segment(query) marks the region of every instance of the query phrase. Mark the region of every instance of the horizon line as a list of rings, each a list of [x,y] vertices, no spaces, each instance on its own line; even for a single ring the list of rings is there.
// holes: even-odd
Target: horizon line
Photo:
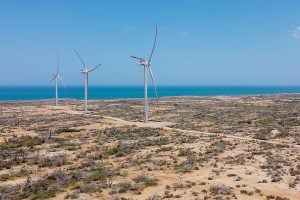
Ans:
[[[300,83],[299,85],[281,84],[283,85],[277,84],[263,84],[259,85],[243,84],[239,85],[231,84],[233,85],[228,84],[220,85],[216,85],[210,84],[212,85],[206,84],[208,85],[201,85],[181,84],[177,85],[165,84],[163,85],[157,85],[157,87],[300,87]],[[145,87],[142,85],[89,85],[89,87]],[[53,87],[53,85],[49,84],[51,85],[0,85],[0,87]],[[82,85],[68,85],[67,88],[70,87],[85,87]],[[151,85],[150,85],[147,87],[155,87]]]

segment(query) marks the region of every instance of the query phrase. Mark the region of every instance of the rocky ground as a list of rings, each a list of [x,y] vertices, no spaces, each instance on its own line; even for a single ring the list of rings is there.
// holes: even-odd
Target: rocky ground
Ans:
[[[150,102],[150,122],[146,127],[143,121],[143,100],[91,101],[88,114],[83,113],[83,102],[73,100],[63,100],[58,107],[52,106],[53,101],[7,102],[0,102],[0,199],[145,199],[149,200],[166,199],[299,199],[300,193],[300,95],[274,95],[266,96],[217,97],[192,97],[164,98],[160,99],[157,107],[155,99]]]

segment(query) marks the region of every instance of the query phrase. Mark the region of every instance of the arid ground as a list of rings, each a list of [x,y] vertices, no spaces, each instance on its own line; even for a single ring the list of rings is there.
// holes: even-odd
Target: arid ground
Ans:
[[[53,106],[54,100],[25,102],[0,102],[0,199],[130,199],[145,199],[149,200],[164,199],[272,199],[280,200],[289,199],[300,199],[300,95],[269,95],[265,96],[215,97],[182,97],[160,99],[157,108],[155,99],[150,102],[150,122],[146,127],[143,122],[143,100],[133,100],[90,101],[88,114],[83,113],[83,101],[63,100],[58,107]]]

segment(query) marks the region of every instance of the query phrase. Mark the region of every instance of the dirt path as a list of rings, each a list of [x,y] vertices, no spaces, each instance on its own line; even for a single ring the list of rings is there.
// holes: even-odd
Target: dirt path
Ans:
[[[219,133],[213,133],[190,130],[184,130],[175,128],[165,127],[163,128],[166,130],[170,130],[193,134],[196,135],[202,135],[215,136],[219,136],[227,138],[237,139],[238,140],[242,140],[251,141],[260,142],[277,145],[285,145],[293,148],[300,149],[300,145],[292,144],[287,143],[289,142],[282,141],[284,142],[280,142],[265,140],[261,140],[252,138],[236,136]]]
[[[164,128],[162,129],[170,131],[176,131],[190,134],[195,135],[217,136],[234,139],[241,140],[259,142],[277,145],[283,145],[288,146],[292,148],[300,149],[300,145],[293,144],[289,144],[289,143],[285,141],[281,142],[266,140],[262,140],[246,137],[236,136],[219,133],[214,133],[206,132],[191,130],[186,130],[175,128],[173,128],[167,127],[173,124],[172,122],[150,122],[146,124],[142,122],[134,122],[128,121],[118,118],[106,116],[104,116],[105,119],[110,120],[113,122],[117,123],[119,125],[135,125],[141,127]]]

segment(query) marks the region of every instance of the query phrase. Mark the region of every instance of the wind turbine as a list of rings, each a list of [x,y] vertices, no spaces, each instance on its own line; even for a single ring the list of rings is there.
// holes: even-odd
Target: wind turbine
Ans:
[[[88,69],[85,64],[83,60],[77,51],[74,49],[75,52],[81,61],[82,64],[84,68],[81,70],[81,74],[82,72],[84,76],[84,88],[85,104],[85,112],[87,112],[88,108],[86,107],[88,107],[87,103],[88,99],[88,77],[89,73],[97,69],[101,64],[101,63],[95,67],[91,69]]]
[[[50,84],[54,79],[55,81],[55,98],[56,96],[55,102],[55,106],[58,106],[58,82],[60,81],[63,85],[65,88],[65,85],[62,79],[59,74],[59,70],[60,62],[59,57],[57,52],[58,65],[57,68],[56,73],[53,73],[53,77],[50,81]]]
[[[150,56],[148,60],[138,57],[134,56],[130,56],[133,58],[138,60],[139,61],[139,65],[144,67],[144,111],[145,113],[144,118],[144,122],[147,123],[148,121],[148,103],[147,78],[147,70],[149,70],[152,82],[154,86],[156,98],[158,98],[157,92],[156,85],[152,71],[151,66],[151,61],[154,51],[156,43],[157,35],[157,27],[156,25],[155,37],[154,42]]]

